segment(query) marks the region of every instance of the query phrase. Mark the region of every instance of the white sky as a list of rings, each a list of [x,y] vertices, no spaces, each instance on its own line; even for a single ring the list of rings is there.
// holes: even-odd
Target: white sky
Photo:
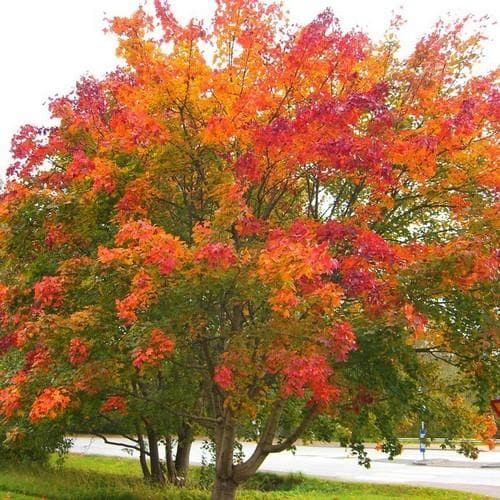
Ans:
[[[101,32],[105,24],[102,18],[133,13],[140,0],[0,0],[0,180],[10,160],[10,140],[21,124],[30,123],[38,125],[48,123],[48,114],[44,104],[49,96],[67,93],[83,73],[102,75],[116,65],[114,38]],[[419,37],[431,28],[437,19],[450,13],[455,18],[471,13],[481,16],[487,14],[495,21],[500,21],[500,1],[496,0],[282,0],[295,23],[306,23],[324,8],[330,5],[346,30],[355,26],[363,28],[374,38],[379,38],[387,26],[393,11],[401,8],[407,23],[402,30],[403,46],[407,51]],[[194,16],[210,19],[214,0],[171,0],[173,10],[183,22]],[[494,45],[500,40],[500,29],[496,25],[488,33],[492,41],[487,45],[483,69],[491,69],[499,64]]]

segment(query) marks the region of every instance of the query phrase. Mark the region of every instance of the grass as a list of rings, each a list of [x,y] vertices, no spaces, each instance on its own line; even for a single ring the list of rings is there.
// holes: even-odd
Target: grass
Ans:
[[[5,491],[0,491],[0,499],[3,500],[28,500],[39,499],[40,497],[31,496]]]
[[[58,466],[54,463],[46,467],[29,467],[0,469],[0,500],[29,500],[43,498],[77,500],[143,500],[154,499],[189,500],[207,500],[209,493],[197,486],[200,468],[193,468],[189,485],[183,489],[168,487],[162,489],[146,484],[142,480],[137,462],[133,459],[98,456],[86,456],[73,454],[68,457],[63,466]],[[357,499],[370,500],[393,499],[433,499],[446,500],[487,499],[484,496],[442,489],[414,487],[402,485],[387,485],[330,481],[322,480],[296,475],[281,476],[276,474],[262,473],[256,475],[242,487],[238,495],[239,500],[276,500],[280,499],[329,500]]]

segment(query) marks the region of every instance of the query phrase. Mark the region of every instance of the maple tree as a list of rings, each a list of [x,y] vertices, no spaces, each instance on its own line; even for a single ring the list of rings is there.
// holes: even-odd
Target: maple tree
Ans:
[[[477,77],[472,74],[482,40],[479,30],[466,34],[470,20],[437,25],[404,60],[397,55],[400,20],[396,18],[382,41],[376,42],[360,31],[344,32],[329,9],[305,26],[291,27],[279,5],[253,0],[218,0],[213,22],[207,30],[196,19],[184,26],[178,23],[166,2],[155,0],[155,17],[139,8],[133,16],[109,21],[124,65],[102,79],[83,77],[72,94],[51,100],[50,111],[59,124],[51,127],[24,126],[11,143],[14,157],[0,200],[0,410],[8,426],[29,427],[72,416],[126,420],[136,439],[144,474],[159,482],[165,481],[157,444],[165,440],[169,481],[186,472],[192,430],[200,425],[214,441],[216,453],[213,499],[233,498],[237,485],[252,476],[268,455],[290,448],[299,437],[324,436],[332,422],[346,430],[347,439],[364,460],[361,442],[367,430],[375,428],[387,452],[398,453],[396,431],[425,405],[442,421],[450,419],[449,438],[476,427],[485,439],[495,434],[491,419],[470,417],[486,410],[488,397],[498,391],[498,334],[495,311],[498,260],[496,138],[499,113],[497,71]],[[258,442],[252,455],[238,463],[234,451],[239,438]],[[469,391],[477,391],[477,405],[466,412],[456,382]],[[186,450],[174,466],[171,439],[176,435]],[[442,363],[454,365],[453,377],[439,377]]]

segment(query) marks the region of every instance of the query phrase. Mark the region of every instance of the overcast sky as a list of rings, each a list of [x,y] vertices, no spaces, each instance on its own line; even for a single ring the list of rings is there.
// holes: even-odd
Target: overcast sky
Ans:
[[[133,13],[140,0],[0,0],[0,136],[0,178],[10,160],[10,138],[23,123],[48,124],[48,114],[44,104],[49,96],[68,92],[83,73],[101,75],[118,64],[114,54],[115,40],[101,31],[105,24],[102,18]],[[419,37],[431,28],[437,19],[451,13],[454,18],[471,13],[481,16],[486,14],[496,21],[500,21],[500,0],[283,0],[294,22],[303,23],[311,20],[319,11],[328,6],[332,7],[345,29],[359,25],[375,38],[380,37],[387,26],[393,11],[402,7],[402,14],[408,20],[402,31],[404,48],[408,51]],[[214,0],[171,0],[172,7],[179,19],[184,22],[193,16],[210,19]],[[500,39],[500,29],[495,25],[488,34],[492,39],[487,48],[483,69],[491,69],[499,64],[494,47]]]

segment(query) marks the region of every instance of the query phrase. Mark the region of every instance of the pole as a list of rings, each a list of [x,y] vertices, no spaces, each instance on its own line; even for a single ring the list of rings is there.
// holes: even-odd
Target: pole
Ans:
[[[424,421],[421,421],[421,426],[419,436],[420,451],[422,454],[422,460],[425,461],[425,456],[426,446],[425,442],[426,432],[425,425]]]

